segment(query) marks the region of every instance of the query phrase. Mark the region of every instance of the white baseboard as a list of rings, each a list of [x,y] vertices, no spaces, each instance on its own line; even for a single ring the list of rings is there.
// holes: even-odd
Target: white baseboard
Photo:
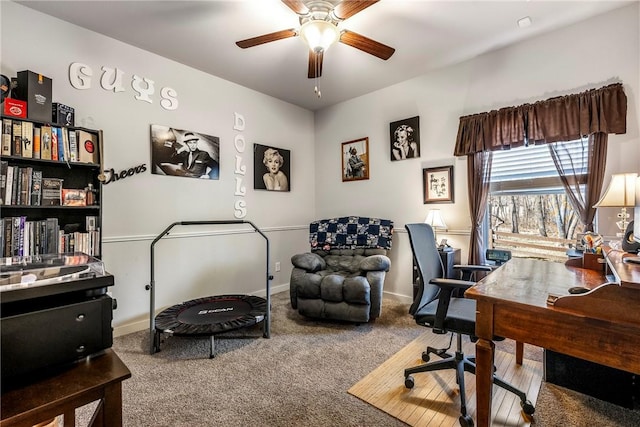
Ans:
[[[394,293],[388,292],[383,292],[384,296],[394,300],[399,301],[405,303],[409,303],[409,304],[413,302],[413,298],[409,296],[401,294]]]

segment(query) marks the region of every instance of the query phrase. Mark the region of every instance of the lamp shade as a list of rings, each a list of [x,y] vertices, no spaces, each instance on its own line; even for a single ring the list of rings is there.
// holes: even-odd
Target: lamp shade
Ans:
[[[447,229],[447,226],[443,219],[441,215],[441,211],[438,209],[429,210],[426,218],[424,222],[430,225],[435,229]]]
[[[301,25],[300,32],[302,38],[307,44],[312,51],[317,52],[321,52],[325,51],[334,43],[339,39],[339,31],[335,25],[329,22],[320,20],[311,20]]]
[[[602,197],[593,207],[617,207],[621,208],[626,207],[635,207],[635,189],[637,173],[625,173],[623,174],[614,174],[607,189]]]

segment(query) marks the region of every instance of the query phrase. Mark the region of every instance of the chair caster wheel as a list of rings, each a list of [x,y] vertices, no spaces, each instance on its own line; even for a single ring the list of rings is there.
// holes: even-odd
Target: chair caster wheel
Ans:
[[[429,362],[430,360],[430,355],[428,351],[424,351],[422,354],[422,360],[425,362]]]
[[[404,383],[406,388],[408,389],[412,389],[413,388],[415,384],[414,379],[412,376],[407,376]]]
[[[472,417],[468,415],[461,415],[459,418],[459,422],[462,427],[473,427],[474,425],[474,423]]]
[[[521,406],[525,414],[529,415],[533,415],[535,411],[535,407],[531,404],[531,402],[527,400],[528,401],[521,402]]]

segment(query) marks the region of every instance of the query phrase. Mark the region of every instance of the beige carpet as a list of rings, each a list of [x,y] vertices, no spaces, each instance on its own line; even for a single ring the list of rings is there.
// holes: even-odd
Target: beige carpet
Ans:
[[[426,332],[405,347],[349,389],[349,393],[357,397],[392,416],[412,426],[457,426],[460,413],[459,391],[455,379],[455,372],[451,370],[427,373],[414,374],[415,384],[413,389],[406,389],[404,385],[404,368],[422,364],[421,353],[429,345],[439,347],[446,345],[446,336]],[[515,356],[502,351],[496,351],[495,363],[498,375],[526,393],[529,400],[535,405],[542,380],[543,370],[541,362],[525,359],[522,366],[515,365]],[[530,426],[531,422],[521,410],[518,396],[495,386],[492,406],[493,426]],[[475,419],[475,377],[467,372],[465,376],[468,413]],[[472,355],[474,344],[466,342],[463,346],[465,352]],[[434,355],[432,361],[438,358]]]

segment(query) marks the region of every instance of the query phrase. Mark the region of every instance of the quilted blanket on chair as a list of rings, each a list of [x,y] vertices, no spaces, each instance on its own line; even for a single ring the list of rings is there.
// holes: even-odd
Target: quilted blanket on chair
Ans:
[[[317,220],[310,224],[310,240],[311,248],[320,250],[341,249],[375,248],[387,250],[391,248],[393,228],[393,221],[384,219],[355,216]]]

